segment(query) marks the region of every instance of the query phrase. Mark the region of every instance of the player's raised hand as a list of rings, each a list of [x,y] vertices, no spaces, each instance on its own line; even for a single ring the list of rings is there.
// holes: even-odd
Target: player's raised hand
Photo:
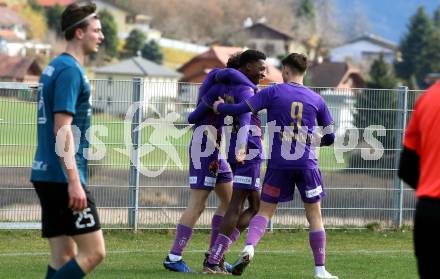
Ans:
[[[77,182],[69,182],[68,186],[69,204],[69,208],[71,208],[73,212],[74,211],[81,211],[87,208],[87,198],[84,190],[80,182],[76,181]]]
[[[237,163],[242,164],[244,164],[244,162],[246,158],[246,149],[244,146],[244,148],[240,148],[238,151],[237,149],[236,158]]]
[[[224,103],[224,99],[220,97],[218,97],[218,100],[213,103],[213,109],[216,114],[221,114],[218,111],[218,106],[219,104],[223,104]]]

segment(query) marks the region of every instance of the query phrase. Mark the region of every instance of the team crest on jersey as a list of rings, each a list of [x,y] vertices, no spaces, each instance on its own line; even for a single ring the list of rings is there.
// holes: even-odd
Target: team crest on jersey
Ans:
[[[210,163],[208,168],[211,173],[215,175],[217,174],[219,166],[218,160],[215,160]]]
[[[52,76],[55,70],[55,68],[53,66],[49,65],[44,69],[43,74],[44,75],[46,75],[50,77]]]

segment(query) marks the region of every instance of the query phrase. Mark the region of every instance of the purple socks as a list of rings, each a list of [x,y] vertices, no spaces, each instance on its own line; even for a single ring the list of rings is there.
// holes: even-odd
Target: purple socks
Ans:
[[[240,236],[240,231],[236,228],[235,227],[230,237],[231,242],[234,243],[237,241]]]
[[[230,245],[232,242],[230,238],[223,234],[219,233],[215,242],[215,243],[210,252],[211,252],[208,261],[211,264],[219,264],[220,260],[222,259],[224,254],[228,249]]]
[[[315,262],[315,266],[324,266],[325,264],[326,242],[326,237],[325,230],[321,229],[322,230],[310,231],[309,234],[309,240],[310,244],[313,254]]]
[[[268,220],[264,217],[259,215],[257,215],[251,219],[249,226],[249,231],[247,235],[246,244],[247,245],[253,245],[255,248],[258,243],[264,234],[267,227]]]
[[[210,251],[212,247],[213,247],[218,235],[219,231],[220,224],[223,219],[223,216],[217,215],[213,215],[211,225],[211,237],[209,249]]]
[[[183,252],[183,251],[186,247],[192,235],[193,229],[189,227],[180,224],[177,225],[176,237],[172,248],[170,252],[170,254],[176,255],[178,256],[182,256]]]

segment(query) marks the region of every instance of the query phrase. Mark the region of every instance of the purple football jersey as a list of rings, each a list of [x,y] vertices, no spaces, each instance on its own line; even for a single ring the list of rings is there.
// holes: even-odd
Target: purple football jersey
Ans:
[[[237,162],[235,157],[237,144],[240,146],[246,146],[247,154],[252,154],[246,160],[247,163],[261,162],[262,158],[261,127],[261,122],[258,113],[245,113],[243,114],[232,118],[232,132],[229,139],[226,138],[228,149],[228,161],[233,164]],[[246,100],[255,95],[256,86],[250,86],[242,84],[229,84],[222,90],[210,91],[209,93],[202,97],[202,101],[211,106],[220,96],[224,99],[226,103],[236,104]],[[251,131],[244,129],[239,138],[239,134],[240,128],[249,125],[253,127]],[[231,71],[231,74],[235,76],[241,76],[240,78],[246,78],[243,74],[238,71]]]
[[[267,116],[270,150],[268,156],[268,168],[287,169],[313,169],[318,167],[317,159],[311,144],[313,141],[313,132],[316,131],[316,126],[324,127],[333,124],[333,119],[322,97],[310,89],[299,84],[291,83],[285,83],[265,88],[251,98],[245,101],[254,113],[267,108]]]

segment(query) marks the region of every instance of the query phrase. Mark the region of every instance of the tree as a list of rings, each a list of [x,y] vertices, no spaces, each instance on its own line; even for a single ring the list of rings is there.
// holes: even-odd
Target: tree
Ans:
[[[397,86],[397,81],[392,71],[392,67],[385,62],[383,54],[378,59],[373,62],[369,73],[370,77],[367,86],[371,90],[362,90],[357,92],[355,99],[354,126],[358,128],[361,139],[366,137],[370,138],[364,129],[372,125],[380,125],[386,128],[386,137],[378,137],[376,133],[375,137],[383,144],[384,149],[391,149],[396,148],[395,143],[395,138],[399,136],[397,131],[393,130],[396,126],[396,91],[386,90],[383,89],[393,89]],[[362,151],[359,149],[350,154],[349,164],[350,168],[356,169],[369,168],[393,168],[395,160],[395,151],[385,150],[383,156],[378,160],[365,160],[361,157]],[[372,146],[362,140],[357,147],[368,148]]]
[[[61,30],[61,23],[60,25],[61,16],[63,12],[64,8],[57,4],[48,8],[46,11],[46,15],[47,25],[48,25],[50,29],[54,31],[58,37],[62,37],[63,34]]]
[[[402,61],[396,64],[396,71],[401,78],[408,80],[414,75],[418,83],[421,84],[427,73],[432,72],[434,63],[432,55],[436,50],[435,33],[432,22],[428,15],[427,15],[423,6],[421,6],[411,18],[408,27],[408,31],[404,36],[400,44],[400,48],[402,56]]]
[[[37,39],[35,38],[42,39],[47,33],[47,27],[44,15],[37,10],[33,10],[31,6],[25,6],[18,10],[19,14],[29,22],[33,23],[26,26],[27,34],[27,38],[30,39]]]
[[[367,88],[378,89],[394,89],[397,85],[397,81],[393,72],[389,65],[385,61],[383,53],[382,53],[377,60],[375,60],[371,66],[369,76],[370,74],[370,79],[367,83]]]
[[[440,6],[435,10],[433,20],[434,25],[437,30],[440,28]]]
[[[370,77],[367,83],[367,87],[371,89],[380,89],[382,90],[367,90],[359,92],[356,96],[355,105],[356,110],[354,114],[354,125],[359,128],[365,128],[371,125],[382,125],[387,129],[392,129],[395,125],[395,112],[391,109],[395,109],[396,101],[396,95],[392,91],[382,89],[395,89],[397,85],[397,81],[390,65],[385,62],[383,54],[381,54],[379,58],[373,62],[369,73]],[[393,138],[394,131],[387,130],[387,138]],[[386,148],[391,146],[393,142],[387,141],[384,145]],[[376,109],[373,112],[372,109]]]
[[[136,56],[138,51],[140,51],[145,43],[146,37],[144,33],[138,29],[133,29],[130,33],[125,42],[125,44],[123,48],[123,52],[121,54],[122,57],[131,57]]]
[[[163,59],[163,55],[158,44],[154,41],[152,40],[150,41],[144,45],[141,51],[142,57],[149,60],[154,62],[158,64],[162,64]]]
[[[305,18],[307,17],[313,19],[315,15],[315,11],[314,4],[312,0],[300,0],[299,3],[297,10],[296,8],[296,13],[297,17],[301,17]]]
[[[103,32],[105,38],[103,43],[105,50],[106,55],[110,56],[108,57],[113,57],[117,56],[118,49],[118,45],[117,26],[112,14],[105,9],[103,9],[98,13],[99,15],[100,20],[102,28],[102,34]]]

